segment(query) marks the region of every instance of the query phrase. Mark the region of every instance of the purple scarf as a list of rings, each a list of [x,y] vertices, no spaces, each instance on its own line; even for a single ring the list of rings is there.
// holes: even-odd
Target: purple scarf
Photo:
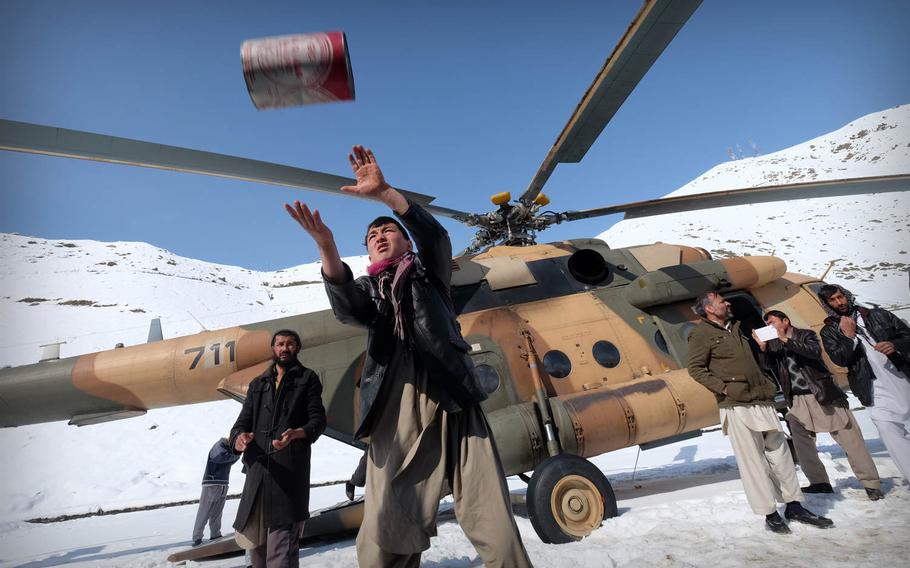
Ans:
[[[406,282],[412,268],[416,256],[411,250],[395,258],[383,260],[369,265],[367,269],[368,276],[378,277],[380,296],[392,303],[395,318],[394,331],[396,336],[402,340],[406,340],[403,310],[401,306]],[[390,293],[388,298],[386,295],[388,289]]]

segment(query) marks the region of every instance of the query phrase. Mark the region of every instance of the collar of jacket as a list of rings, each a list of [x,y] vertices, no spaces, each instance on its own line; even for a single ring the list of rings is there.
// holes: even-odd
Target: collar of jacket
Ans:
[[[740,321],[734,319],[730,320],[730,325],[729,330],[727,327],[714,322],[706,317],[700,317],[703,322],[708,324],[720,330],[724,331],[731,332],[736,328]]]
[[[298,359],[293,366],[289,368],[285,371],[285,375],[282,380],[283,381],[289,378],[292,378],[302,374],[303,366]],[[257,379],[265,379],[269,381],[269,384],[273,384],[276,374],[276,364],[272,363],[264,372],[257,377]]]

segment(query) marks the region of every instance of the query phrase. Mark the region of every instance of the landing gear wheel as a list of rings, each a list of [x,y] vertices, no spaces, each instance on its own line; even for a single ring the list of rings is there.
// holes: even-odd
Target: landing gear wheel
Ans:
[[[617,516],[616,500],[612,488],[603,473],[586,459],[570,454],[561,454],[547,459],[534,470],[527,492],[527,503],[529,518],[538,536],[546,543],[560,544],[580,540],[600,526],[602,519]]]

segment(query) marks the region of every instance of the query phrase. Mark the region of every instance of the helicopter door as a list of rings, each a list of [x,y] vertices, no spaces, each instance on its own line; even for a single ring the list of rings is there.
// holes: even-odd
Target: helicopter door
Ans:
[[[725,294],[724,297],[731,305],[732,312],[735,319],[741,322],[741,328],[742,332],[747,338],[751,336],[753,329],[763,327],[767,324],[762,319],[763,311],[761,307],[752,295],[746,292],[738,291],[729,294]]]
[[[506,407],[518,401],[513,381],[501,349],[493,340],[486,336],[478,335],[470,335],[464,338],[473,347],[470,354],[475,367],[475,374],[488,398],[481,405],[485,413],[489,413],[495,410]]]

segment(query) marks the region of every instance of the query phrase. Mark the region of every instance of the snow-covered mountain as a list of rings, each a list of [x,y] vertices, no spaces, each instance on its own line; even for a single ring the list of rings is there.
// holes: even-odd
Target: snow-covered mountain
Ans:
[[[271,272],[262,272],[185,258],[145,243],[127,242],[106,243],[83,240],[51,240],[0,233],[0,264],[4,267],[0,276],[0,366],[33,363],[39,359],[41,345],[63,341],[60,350],[61,358],[112,347],[119,341],[127,345],[145,342],[151,319],[161,318],[165,338],[179,336],[201,331],[328,308],[320,275],[320,264],[316,262]],[[356,273],[366,271],[366,256],[345,259]]]
[[[316,262],[267,273],[188,259],[144,243],[55,240],[0,233],[0,367],[38,361],[41,345],[62,341],[60,357],[146,341],[150,319],[160,316],[165,338],[328,307]],[[742,493],[728,443],[718,433],[638,455],[634,447],[594,459],[616,485],[622,515],[572,549],[541,544],[524,518],[518,521],[533,558],[554,566],[710,564],[719,561],[727,565],[801,563],[800,549],[823,555],[853,540],[852,526],[861,527],[883,565],[893,565],[910,550],[905,540],[884,537],[908,529],[907,494],[868,421],[862,424],[890,493],[883,505],[867,503],[838,448],[829,444],[825,462],[842,494],[813,505],[831,509],[843,535],[823,536],[796,529],[799,547],[769,546]],[[233,400],[152,411],[143,417],[77,429],[61,422],[0,431],[0,443],[6,450],[0,473],[0,564],[30,557],[47,566],[59,555],[79,564],[81,540],[51,548],[41,541],[62,534],[24,524],[23,519],[197,498],[206,451],[232,424],[240,407]],[[600,236],[615,247],[659,241],[703,246],[719,257],[735,254],[775,254],[785,259],[792,271],[819,275],[833,259],[841,258],[826,279],[852,287],[862,300],[907,309],[910,194],[887,194],[736,207],[620,222]],[[866,116],[839,130],[774,154],[723,163],[670,195],[811,180],[910,173],[910,109],[907,105]],[[189,533],[193,507],[183,507],[131,526],[159,536],[154,547],[123,533],[123,546],[141,551],[133,565],[159,566],[174,534]],[[312,482],[345,479],[355,467],[360,452],[323,437],[314,449]],[[473,550],[457,529],[443,527],[429,559],[437,565],[475,566]],[[326,551],[322,565],[351,566],[352,550]],[[756,543],[749,554],[735,561],[730,555],[732,542]],[[342,498],[336,486],[330,495],[314,492],[314,508]],[[26,541],[53,553],[13,555]],[[111,531],[118,536],[117,522],[101,521],[82,531]],[[356,273],[365,271],[365,258],[347,259]],[[667,542],[676,542],[675,557],[658,553]],[[232,477],[231,493],[241,490],[239,467]],[[107,565],[123,565],[116,554],[106,558]],[[713,532],[730,534],[730,538],[712,539]],[[235,500],[224,515],[228,527]],[[852,553],[869,552],[859,543]],[[639,481],[651,478],[643,493]]]
[[[836,262],[825,280],[850,288],[862,302],[875,303],[899,312],[906,319],[910,314],[910,295],[908,291],[908,270],[910,266],[910,192],[812,199],[719,208],[620,221],[599,236],[615,248],[657,241],[701,246],[719,258],[737,255],[775,255],[785,260],[790,271],[817,276],[823,274],[831,261]],[[839,129],[811,140],[768,155],[735,160],[718,165],[666,197],[761,186],[847,178],[910,174],[910,105],[902,105],[862,117]]]

